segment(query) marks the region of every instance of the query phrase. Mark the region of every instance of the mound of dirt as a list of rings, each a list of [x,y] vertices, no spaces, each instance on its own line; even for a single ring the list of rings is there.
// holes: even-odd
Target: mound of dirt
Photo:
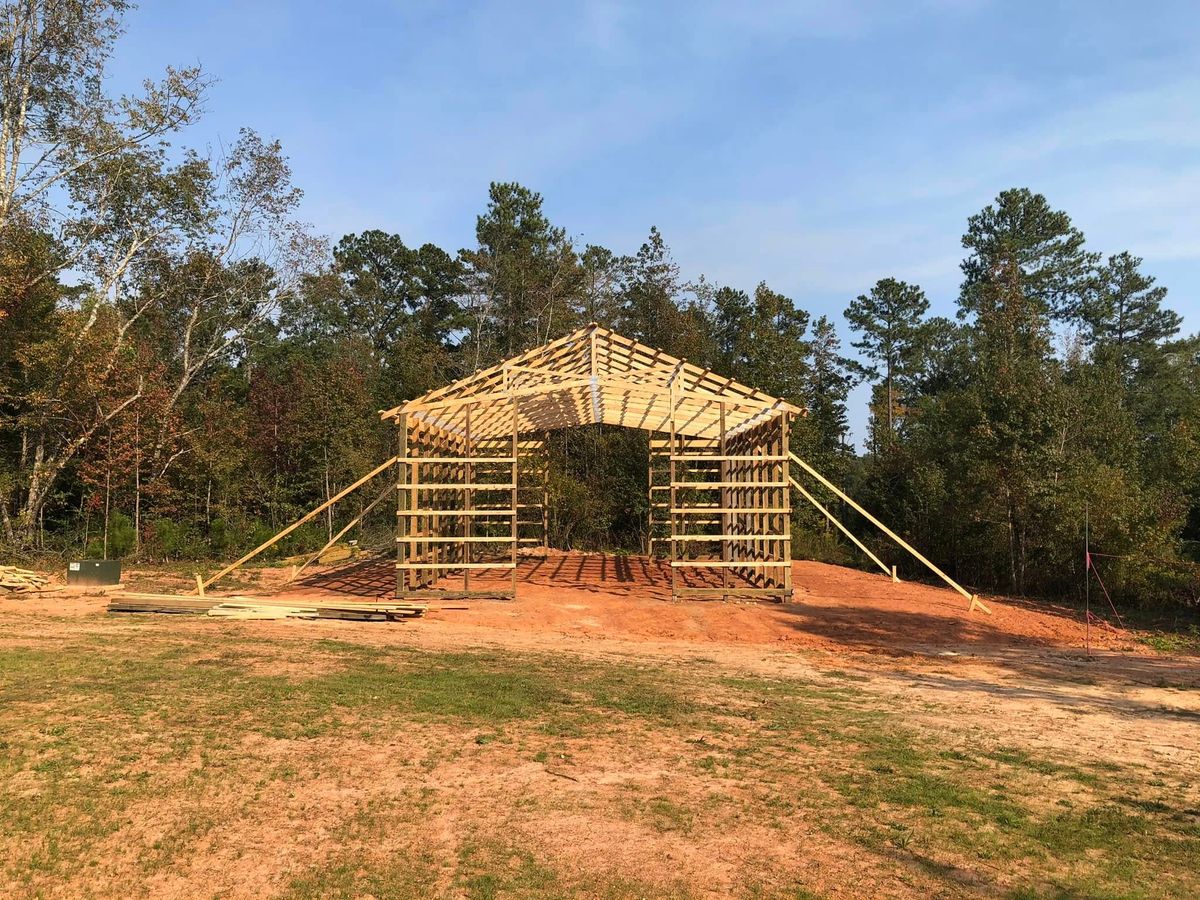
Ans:
[[[760,644],[895,654],[1012,648],[1082,648],[1087,638],[1093,647],[1115,650],[1135,647],[1131,634],[1094,624],[1087,636],[1081,616],[1068,608],[988,597],[991,615],[967,610],[968,601],[949,589],[911,582],[893,583],[886,576],[806,560],[793,563],[793,600],[785,604],[671,600],[669,566],[663,561],[640,556],[551,552],[523,557],[518,568],[518,598],[514,601],[471,601],[468,609],[453,613],[455,622],[485,628],[639,640]],[[391,595],[395,572],[390,561],[372,560],[319,572],[281,592],[311,593],[326,591],[374,598]],[[508,573],[498,570],[479,573],[472,580],[473,589],[508,586]],[[445,579],[436,586],[450,591],[462,588],[461,579]]]

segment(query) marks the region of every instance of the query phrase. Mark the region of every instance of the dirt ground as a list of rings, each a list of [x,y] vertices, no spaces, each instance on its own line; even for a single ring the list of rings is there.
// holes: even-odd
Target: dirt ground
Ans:
[[[967,601],[951,591],[813,562],[794,563],[794,601],[784,604],[670,600],[669,568],[643,558],[570,554],[522,560],[517,601],[451,601],[419,620],[390,624],[295,620],[221,623],[222,636],[280,640],[282,647],[328,639],[371,647],[408,647],[432,651],[478,649],[547,655],[604,663],[690,666],[767,678],[852,678],[867,707],[899,711],[912,728],[944,736],[948,747],[1010,748],[1103,766],[1112,761],[1163,778],[1195,809],[1197,787],[1188,775],[1200,760],[1200,660],[1156,654],[1125,631],[1097,624],[1088,630],[1073,610],[988,597],[992,615],[967,611]],[[802,833],[803,854],[776,832],[747,823],[737,834],[713,834],[703,850],[668,827],[648,832],[597,811],[639,785],[680,802],[711,802],[696,781],[679,773],[673,736],[638,745],[636,755],[622,739],[592,739],[558,769],[494,751],[484,766],[475,755],[440,765],[419,780],[424,789],[447,799],[428,836],[432,855],[463,853],[452,836],[499,806],[541,803],[535,825],[513,818],[546,857],[586,867],[588,856],[602,855],[614,867],[652,880],[680,868],[711,897],[732,893],[754,867],[787,866],[829,896],[994,894],[1006,876],[980,870],[955,886],[913,868],[895,849],[871,858],[813,824]],[[148,630],[208,640],[213,621],[189,617],[104,616],[104,595],[72,593],[0,599],[0,646],[100,634],[111,640]],[[315,783],[299,804],[283,802],[291,821],[337,819],[330,809],[363,799],[354,779],[390,784],[399,792],[411,779],[393,772],[391,760],[429,755],[431,746],[455,740],[448,729],[428,727],[384,748],[363,744],[344,783]],[[285,584],[286,570],[260,569],[238,593],[281,596],[343,595],[363,599],[389,596],[394,571],[389,563],[368,561],[319,570],[296,584]],[[231,884],[230,896],[273,893],[290,844],[285,840],[256,863],[238,856],[191,861],[192,870],[173,873],[149,893],[183,897],[199,883]],[[263,670],[289,676],[322,671],[322,654],[316,650],[262,661]],[[186,581],[133,572],[129,582],[139,589],[187,589]],[[248,824],[238,846],[269,846],[276,833],[264,823]],[[277,762],[310,750],[279,743]],[[952,863],[973,872],[971,859],[953,859]]]
[[[281,621],[251,622],[246,627],[261,635],[339,637],[370,644],[401,643],[440,649],[483,647],[585,655],[715,659],[726,666],[777,674],[832,667],[868,673],[880,689],[956,703],[962,716],[978,714],[997,727],[1038,736],[1047,745],[1111,747],[1128,742],[1125,752],[1155,755],[1167,724],[1142,717],[1138,711],[1195,703],[1200,682],[1200,658],[1155,654],[1130,632],[1100,621],[1087,628],[1078,611],[1049,604],[986,597],[991,614],[967,610],[967,600],[950,590],[811,561],[793,563],[794,600],[789,603],[671,601],[668,564],[643,557],[553,552],[521,559],[516,601],[430,601],[431,609],[410,628],[369,623]],[[337,597],[367,600],[391,598],[395,570],[388,559],[320,567],[296,583],[287,583],[288,568],[251,569],[252,584],[239,593],[275,597]],[[102,592],[0,599],[0,624],[20,615],[66,617],[101,615],[108,601]],[[191,587],[185,578],[135,570],[126,578],[136,589],[188,591]],[[474,577],[472,587],[509,586],[508,573],[499,570]],[[1190,731],[1179,751],[1200,753],[1200,736]],[[445,579],[438,588],[461,589],[461,579]],[[1160,751],[1172,755],[1169,740]]]
[[[792,603],[699,601],[671,602],[668,562],[640,556],[541,552],[523,556],[518,569],[518,598],[514,601],[429,601],[431,606],[454,605],[468,608],[430,614],[430,619],[447,626],[509,633],[703,644],[786,645],[786,649],[880,654],[898,657],[936,653],[992,654],[1008,649],[1074,651],[1092,650],[1146,652],[1135,636],[1098,619],[1088,630],[1077,611],[1062,606],[985,597],[992,614],[967,611],[967,600],[949,589],[911,582],[892,583],[886,576],[810,561],[794,562]],[[287,583],[288,568],[245,569],[249,584],[235,591],[223,583],[209,592],[283,597],[334,597],[367,601],[393,598],[394,569],[390,559],[371,559],[310,570],[299,582]],[[186,578],[134,571],[126,579],[133,589],[190,592],[194,587]],[[90,613],[102,607],[105,601],[98,595],[66,605],[53,597],[45,601],[47,611]],[[508,571],[486,570],[474,575],[472,589],[509,588]],[[435,587],[449,591],[463,589],[461,577],[443,579]],[[28,609],[38,608],[38,600],[23,601]]]

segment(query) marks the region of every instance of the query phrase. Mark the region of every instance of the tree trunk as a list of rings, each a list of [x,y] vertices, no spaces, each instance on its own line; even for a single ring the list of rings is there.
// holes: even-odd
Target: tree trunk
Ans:
[[[6,543],[11,547],[15,547],[16,543],[16,537],[8,509],[7,500],[0,502],[0,517],[2,517],[2,521]]]
[[[140,492],[141,480],[140,413],[135,413],[135,488],[134,511],[135,555],[140,556],[140,508],[141,496]]]
[[[1006,491],[1006,500],[1008,524],[1008,538],[1010,581],[1010,589],[1018,593],[1018,585],[1016,555],[1016,532],[1014,514],[1013,501],[1010,493]]]
[[[324,464],[324,475],[325,501],[328,502],[331,497],[330,486],[328,448],[323,448]],[[331,504],[326,510],[327,532],[327,541],[332,539],[333,533],[333,508]]]
[[[111,474],[111,468],[106,468],[105,491],[105,501],[103,531],[103,558],[108,559],[108,554],[109,528],[110,516]]]
[[[48,495],[49,486],[62,468],[62,465],[46,465],[44,443],[40,438],[32,454],[32,463],[29,468],[30,475],[26,497],[17,514],[14,538],[17,545],[32,546],[34,542],[36,529],[42,508]]]

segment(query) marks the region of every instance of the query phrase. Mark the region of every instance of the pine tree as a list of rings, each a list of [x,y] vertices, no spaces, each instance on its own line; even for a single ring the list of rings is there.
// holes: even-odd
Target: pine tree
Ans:
[[[1080,306],[1079,315],[1085,328],[1085,337],[1100,361],[1112,361],[1123,380],[1128,380],[1145,356],[1155,351],[1160,344],[1178,334],[1182,321],[1178,314],[1162,306],[1167,294],[1165,287],[1155,285],[1155,279],[1140,272],[1142,260],[1125,251],[1109,257],[1106,265],[1099,270],[1095,288]]]
[[[467,291],[472,323],[473,369],[539,345],[579,324],[575,318],[580,281],[579,259],[565,230],[552,225],[544,213],[542,196],[517,183],[491,183],[487,211],[476,219],[477,249],[461,251],[460,257],[468,268]]]
[[[846,436],[848,429],[846,401],[853,380],[849,372],[850,361],[841,355],[841,343],[834,326],[827,316],[822,315],[814,323],[809,345],[808,386],[806,401],[809,419],[816,438],[816,449],[822,458],[831,460],[844,454]]]
[[[959,457],[954,464],[964,499],[975,506],[972,516],[1003,536],[1009,588],[1024,593],[1032,550],[1037,541],[1039,499],[1059,473],[1055,439],[1061,419],[1060,371],[1051,350],[1051,314],[1076,307],[1087,290],[1095,257],[1083,249],[1084,239],[1065,213],[1051,210],[1043,197],[1022,189],[1003,192],[992,205],[970,218],[962,243],[971,253],[961,266],[965,277],[959,299],[960,315],[971,323],[970,343],[973,359],[969,386],[954,401],[962,406],[956,421]]]
[[[873,433],[877,433],[883,424],[884,441],[875,441],[876,446],[890,446],[894,441],[899,418],[897,407],[905,404],[913,392],[927,343],[924,319],[930,305],[923,291],[917,286],[889,277],[878,281],[868,294],[858,296],[843,313],[850,325],[861,337],[851,345],[863,353],[868,362],[854,364],[856,372],[872,382],[882,379],[882,397],[873,397]]]

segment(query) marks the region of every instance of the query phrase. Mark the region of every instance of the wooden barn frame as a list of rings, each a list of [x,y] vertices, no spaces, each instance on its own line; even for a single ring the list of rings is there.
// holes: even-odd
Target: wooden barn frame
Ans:
[[[289,584],[393,491],[397,493],[395,597],[406,599],[516,598],[520,545],[546,545],[548,492],[547,434],[558,429],[601,422],[649,431],[648,551],[669,558],[673,599],[708,597],[785,600],[791,597],[791,490],[804,498],[895,583],[897,568],[886,564],[795,477],[811,478],[864,518],[980,611],[991,614],[986,605],[788,447],[790,421],[804,412],[793,405],[593,324],[554,341],[380,414],[397,425],[399,452],[207,579],[196,574],[197,595],[389,470],[396,479],[320,548],[292,571]],[[472,584],[472,574],[508,570],[508,587]],[[438,588],[439,580],[461,573],[462,590]]]
[[[669,557],[673,598],[730,597],[785,600],[792,594],[788,432],[791,419],[803,411],[789,403],[593,324],[559,339],[380,414],[398,426],[396,598],[419,599],[517,596],[518,549],[523,545],[545,545],[547,538],[547,432],[597,422],[649,431],[650,548]],[[510,570],[511,579],[507,587],[472,586],[472,575],[483,570]],[[438,589],[434,584],[449,576],[462,576],[462,590]]]

